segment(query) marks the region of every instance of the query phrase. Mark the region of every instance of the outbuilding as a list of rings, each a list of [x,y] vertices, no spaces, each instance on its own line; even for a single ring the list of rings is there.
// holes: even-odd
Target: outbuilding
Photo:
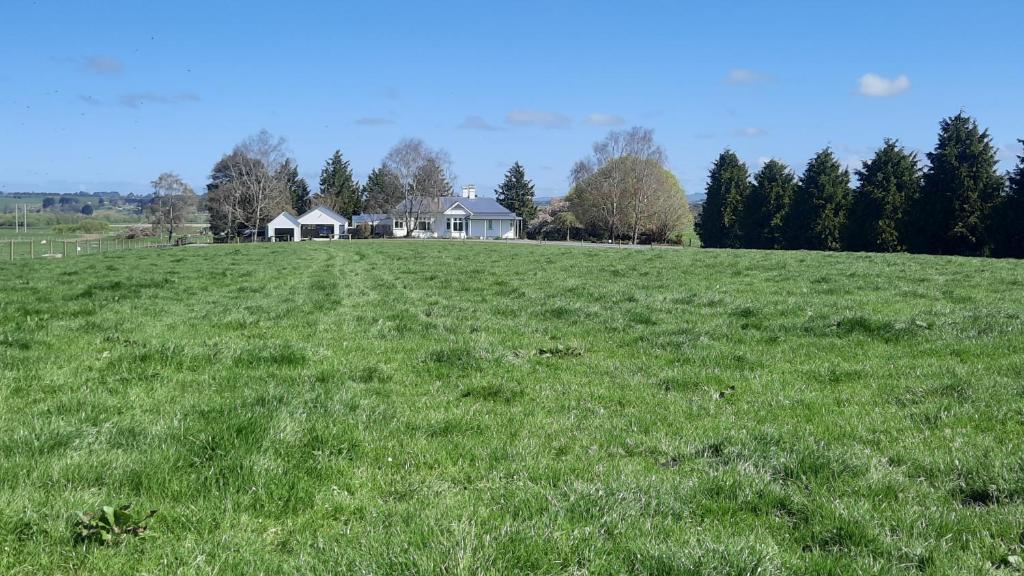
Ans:
[[[283,212],[269,222],[266,227],[267,237],[274,241],[298,241],[306,239],[333,239],[349,233],[349,222],[345,217],[324,206],[318,206],[297,217],[287,212]]]
[[[267,224],[267,232],[266,236],[272,241],[298,241],[301,237],[301,224],[299,220],[291,214],[286,212],[282,212]]]

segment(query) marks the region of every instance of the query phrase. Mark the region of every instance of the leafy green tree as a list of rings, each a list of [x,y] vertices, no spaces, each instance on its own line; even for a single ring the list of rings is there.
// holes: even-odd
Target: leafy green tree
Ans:
[[[1001,199],[994,211],[992,235],[992,251],[995,256],[1003,257],[1024,258],[1024,155],[1018,157],[1018,164],[1008,177],[1009,186],[1006,196]],[[1024,145],[1024,140],[1019,141]]]
[[[718,157],[710,170],[705,199],[696,231],[701,240],[702,246],[719,248],[728,247],[739,247],[741,243],[740,215],[747,195],[750,189],[749,174],[747,167],[732,150],[726,149]]]
[[[872,159],[863,162],[861,168],[856,171],[858,185],[853,191],[843,236],[844,249],[853,251],[896,252],[905,250],[905,219],[911,205],[915,200],[920,191],[921,171],[916,154],[908,152],[894,140],[886,139],[883,147],[877,150]]]
[[[281,173],[280,177],[288,191],[291,207],[296,213],[301,215],[309,210],[311,202],[309,186],[304,178],[300,177],[297,169],[297,165],[289,158],[283,163],[279,169]]]
[[[1003,192],[1004,179],[997,171],[997,153],[987,130],[980,130],[976,120],[961,112],[955,116],[941,121],[938,142],[935,149],[927,155],[930,165],[924,175],[922,189],[910,212],[908,248],[916,252],[939,254],[978,255],[984,254],[987,248],[986,232],[990,224],[991,211]]]
[[[770,160],[754,175],[754,183],[746,197],[740,219],[742,246],[748,248],[781,248],[783,241],[784,222],[787,210],[797,184],[795,176],[785,164],[776,160]]]
[[[42,207],[44,210],[51,209],[56,205],[57,201],[54,197],[45,197],[43,200]]]
[[[790,202],[784,222],[784,247],[791,249],[822,250],[840,250],[841,238],[850,197],[850,174],[840,163],[830,148],[826,147],[815,155],[808,163]]]
[[[513,166],[507,171],[503,183],[494,191],[497,202],[513,213],[522,218],[525,223],[531,221],[536,217],[537,209],[534,201],[535,191],[533,183],[526,178],[525,169],[519,162],[515,162]]]
[[[90,216],[94,213],[94,209],[92,205],[87,203],[82,206],[80,210],[81,214],[86,216]]]
[[[355,214],[361,213],[362,207],[361,188],[355,180],[348,161],[344,160],[340,151],[336,150],[332,156],[326,162],[320,177],[318,201],[338,213],[350,219]]]
[[[365,200],[365,212],[383,214],[391,213],[405,198],[402,183],[398,175],[384,166],[379,166],[370,172],[364,185],[362,194]]]

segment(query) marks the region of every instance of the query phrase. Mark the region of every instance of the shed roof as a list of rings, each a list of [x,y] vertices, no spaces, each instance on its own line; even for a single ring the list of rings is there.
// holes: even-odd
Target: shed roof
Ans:
[[[348,223],[348,220],[343,216],[337,213],[325,206],[317,206],[298,217],[300,222],[301,222],[309,216],[318,212],[338,223]]]

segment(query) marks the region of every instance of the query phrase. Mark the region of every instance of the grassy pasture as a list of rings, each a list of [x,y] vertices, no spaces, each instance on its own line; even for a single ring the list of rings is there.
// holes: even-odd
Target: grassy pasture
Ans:
[[[0,574],[268,573],[809,574],[980,574],[1011,571],[1005,557],[1020,553],[1024,517],[1024,262],[979,259],[789,252],[588,249],[435,241],[356,241],[352,242],[217,246],[121,252],[65,260],[0,263]],[[157,510],[151,537],[116,547],[82,547],[71,543],[72,512],[128,502]]]

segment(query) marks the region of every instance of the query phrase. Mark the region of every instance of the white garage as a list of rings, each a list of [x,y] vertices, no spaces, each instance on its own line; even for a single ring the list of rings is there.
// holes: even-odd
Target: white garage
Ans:
[[[333,239],[349,233],[349,223],[347,219],[326,207],[318,206],[297,217],[287,212],[283,212],[269,222],[266,228],[266,236],[273,241],[298,241],[306,239]]]
[[[283,212],[268,223],[266,236],[272,241],[299,241],[301,238],[301,222],[295,217],[287,212]]]

